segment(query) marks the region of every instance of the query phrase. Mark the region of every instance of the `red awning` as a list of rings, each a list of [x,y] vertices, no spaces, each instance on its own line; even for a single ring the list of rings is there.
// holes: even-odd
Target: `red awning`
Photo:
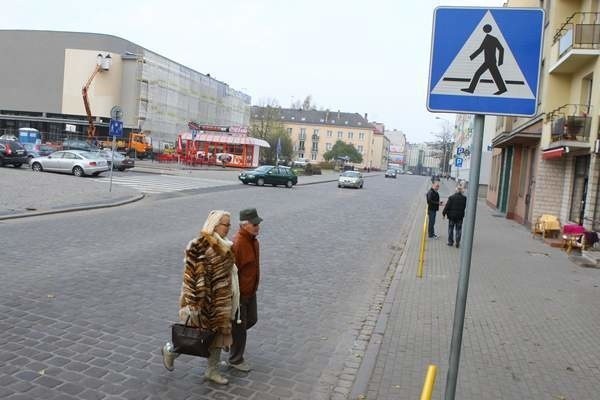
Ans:
[[[545,160],[557,159],[562,158],[563,154],[568,153],[568,148],[566,147],[560,147],[558,148],[550,149],[542,151],[542,158]]]

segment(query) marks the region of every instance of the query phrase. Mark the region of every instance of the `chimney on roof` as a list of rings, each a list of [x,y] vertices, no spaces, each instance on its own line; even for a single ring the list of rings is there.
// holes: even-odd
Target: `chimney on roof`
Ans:
[[[338,121],[340,118],[340,110],[338,110],[337,115]]]
[[[367,122],[368,121],[368,117],[367,119],[368,115],[367,113],[364,114],[364,118]]]
[[[323,122],[327,123],[329,112],[329,110],[326,110],[325,119],[325,121]]]

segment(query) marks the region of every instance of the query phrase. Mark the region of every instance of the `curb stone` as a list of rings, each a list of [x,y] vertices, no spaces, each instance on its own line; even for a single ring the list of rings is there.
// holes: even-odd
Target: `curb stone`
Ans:
[[[68,207],[57,209],[52,210],[28,213],[12,214],[13,215],[0,216],[0,221],[7,220],[15,219],[56,214],[99,209],[116,207],[136,202],[142,200],[146,195],[142,193],[140,194],[123,200],[110,203],[97,204],[93,205],[88,205],[73,207]]]

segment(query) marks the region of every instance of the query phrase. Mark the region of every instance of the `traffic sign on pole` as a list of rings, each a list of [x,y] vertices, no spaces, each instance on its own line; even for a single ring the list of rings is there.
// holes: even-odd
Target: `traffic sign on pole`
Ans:
[[[475,114],[472,147],[456,154],[470,157],[469,184],[460,256],[460,267],[453,322],[449,361],[444,400],[451,400],[455,398],[465,316],[474,234],[482,152],[485,114],[521,116],[532,116],[536,114],[542,51],[544,12],[540,9],[437,7],[434,13],[430,71],[427,101],[427,107],[430,111]],[[462,167],[463,157],[455,157],[456,169]]]
[[[539,72],[541,67],[544,14],[543,9],[505,8],[479,8],[439,7],[435,9],[433,28],[427,108],[433,112],[448,112],[480,114],[532,116],[536,114],[539,79]]]
[[[109,136],[118,137],[120,137],[119,138],[123,136],[123,122],[118,120],[112,119],[110,120],[109,129]]]

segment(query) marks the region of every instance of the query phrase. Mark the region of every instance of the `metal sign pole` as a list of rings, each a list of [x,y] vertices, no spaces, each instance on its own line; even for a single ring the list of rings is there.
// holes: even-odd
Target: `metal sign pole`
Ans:
[[[109,192],[113,191],[112,190],[112,184],[114,159],[114,155],[116,144],[116,136],[113,135],[112,144],[111,158],[110,171],[110,177]]]
[[[469,178],[469,186],[467,196],[467,205],[460,257],[460,268],[455,307],[449,363],[445,392],[445,400],[454,400],[455,396],[461,349],[469,280],[477,204],[484,128],[484,115],[475,115],[470,169]]]

